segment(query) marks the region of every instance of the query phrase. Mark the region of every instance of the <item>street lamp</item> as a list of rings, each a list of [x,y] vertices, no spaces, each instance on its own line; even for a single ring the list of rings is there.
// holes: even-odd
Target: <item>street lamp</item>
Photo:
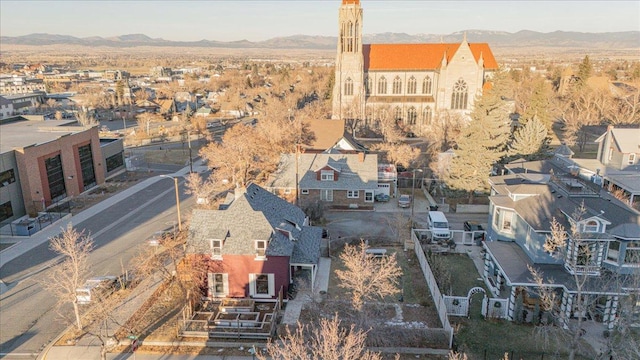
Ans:
[[[159,175],[159,177],[168,178],[170,178],[174,180],[175,189],[176,203],[177,212],[178,220],[178,230],[182,232],[181,221],[180,204],[178,186],[178,179],[179,178],[168,175],[161,174],[163,175]]]
[[[416,175],[416,171],[423,172],[423,170],[421,169],[413,169],[413,176],[412,189],[411,216],[410,220],[411,222],[411,230],[413,227],[414,208],[415,202],[415,196],[414,198],[415,190],[415,185]]]

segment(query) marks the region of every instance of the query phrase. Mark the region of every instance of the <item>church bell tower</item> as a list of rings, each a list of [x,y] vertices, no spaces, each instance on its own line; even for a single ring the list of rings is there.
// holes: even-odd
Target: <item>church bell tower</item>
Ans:
[[[364,73],[364,64],[362,40],[362,31],[363,11],[359,0],[342,0],[342,4],[339,10],[339,29],[335,70],[335,82],[332,97],[332,119],[364,118],[364,85],[363,81]]]

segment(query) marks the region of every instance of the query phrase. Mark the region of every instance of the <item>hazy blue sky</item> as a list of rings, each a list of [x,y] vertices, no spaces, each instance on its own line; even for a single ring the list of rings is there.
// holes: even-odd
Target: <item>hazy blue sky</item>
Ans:
[[[191,41],[204,39],[225,41],[240,40],[260,41],[275,37],[299,34],[336,36],[337,32],[337,15],[341,0],[237,1],[208,1],[170,0],[122,1],[92,0],[58,1],[0,0],[0,35],[15,36],[37,33],[63,34],[79,37],[100,36],[105,37],[127,34],[140,33],[169,40],[184,40]],[[364,33],[403,32],[410,34],[447,34],[458,31],[472,29],[508,31],[531,30],[543,32],[561,31],[602,32],[640,30],[640,0],[612,1],[582,1],[576,0],[554,1],[479,1],[424,1],[361,0],[364,11]]]

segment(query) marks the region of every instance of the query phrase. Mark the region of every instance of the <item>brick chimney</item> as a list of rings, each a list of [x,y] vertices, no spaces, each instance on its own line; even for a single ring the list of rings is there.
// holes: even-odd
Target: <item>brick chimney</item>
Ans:
[[[359,162],[364,162],[365,158],[365,153],[363,152],[359,152],[358,154],[358,158]]]

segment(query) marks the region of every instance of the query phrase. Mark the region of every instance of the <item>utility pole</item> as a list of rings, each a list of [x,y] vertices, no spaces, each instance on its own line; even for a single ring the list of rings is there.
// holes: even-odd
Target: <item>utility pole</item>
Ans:
[[[191,131],[187,130],[188,139],[189,157],[190,173],[193,173],[193,169],[192,154],[192,150],[190,138],[190,132]]]

